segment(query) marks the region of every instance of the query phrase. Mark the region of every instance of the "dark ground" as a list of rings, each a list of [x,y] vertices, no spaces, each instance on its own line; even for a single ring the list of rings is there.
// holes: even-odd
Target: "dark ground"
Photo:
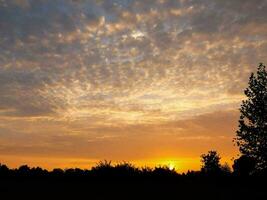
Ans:
[[[92,178],[88,179],[82,178],[72,178],[67,177],[63,178],[16,178],[0,179],[0,199],[126,199],[162,199],[164,200],[173,199],[192,200],[190,199],[235,200],[249,199],[254,200],[260,199],[264,200],[267,199],[267,195],[266,178],[245,178],[235,177],[213,178],[206,177],[196,178],[183,177],[169,178],[120,178],[116,177],[110,178]]]

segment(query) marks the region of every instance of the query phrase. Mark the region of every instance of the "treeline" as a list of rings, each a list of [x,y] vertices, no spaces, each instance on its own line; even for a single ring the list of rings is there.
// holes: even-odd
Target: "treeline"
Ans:
[[[161,166],[153,168],[146,167],[140,168],[136,167],[129,163],[125,162],[113,165],[110,161],[101,161],[95,166],[90,169],[71,168],[62,170],[64,169],[57,168],[50,171],[37,167],[30,168],[29,166],[25,165],[18,167],[20,168],[10,169],[5,165],[0,165],[0,177],[53,177],[57,178],[66,177],[113,177],[148,177],[155,176],[174,177],[179,175],[174,169],[170,169],[166,166]]]
[[[210,170],[189,171],[186,173],[179,174],[174,169],[170,169],[165,166],[150,168],[145,167],[139,168],[129,163],[121,163],[113,165],[110,162],[104,161],[89,169],[81,169],[77,168],[71,169],[55,169],[50,171],[37,167],[31,168],[25,165],[15,169],[10,169],[4,165],[0,165],[0,189],[1,197],[5,199],[28,199],[30,198],[35,199],[95,199],[186,199],[190,200],[197,199],[243,199],[266,199],[267,196],[265,188],[266,176],[257,176],[257,174],[249,175],[241,175],[228,170],[223,166],[219,169],[208,171]]]
[[[89,178],[89,177],[106,178],[112,177],[113,178],[164,178],[189,177],[237,177],[260,176],[267,175],[267,172],[255,173],[250,173],[253,169],[253,162],[247,158],[241,157],[240,159],[236,160],[233,166],[233,170],[227,165],[212,165],[215,163],[208,162],[204,162],[202,167],[200,171],[189,171],[185,173],[178,173],[175,169],[171,169],[166,166],[160,166],[152,168],[148,167],[137,167],[129,163],[125,162],[113,165],[110,161],[101,161],[95,166],[90,169],[71,168],[62,170],[64,169],[57,168],[49,171],[40,167],[30,167],[26,165],[23,165],[18,168],[12,169],[8,168],[5,164],[0,164],[0,178],[40,178],[44,177],[49,178]],[[206,155],[206,156],[210,156],[210,153]]]

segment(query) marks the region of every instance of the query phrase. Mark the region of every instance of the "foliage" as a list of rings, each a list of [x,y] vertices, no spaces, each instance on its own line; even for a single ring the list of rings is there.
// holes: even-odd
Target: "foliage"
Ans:
[[[233,166],[234,174],[242,176],[247,176],[252,174],[255,168],[256,163],[254,159],[252,157],[248,157],[244,155],[241,156],[241,157],[235,160]]]
[[[221,159],[219,155],[216,151],[210,151],[206,154],[202,154],[201,157],[202,166],[201,171],[208,174],[215,174],[221,171],[220,160]]]
[[[235,141],[238,146],[241,153],[246,156],[254,158],[256,162],[256,169],[258,170],[267,169],[267,74],[266,67],[261,63],[256,74],[252,73],[249,80],[249,85],[244,92],[247,97],[247,99],[243,101],[240,110],[239,129],[237,132],[237,136],[235,139]]]
[[[72,178],[89,177],[93,178],[94,177],[104,178],[115,177],[121,178],[138,177],[167,177],[176,176],[177,172],[168,168],[167,166],[161,166],[153,168],[146,167],[138,168],[131,164],[132,163],[124,162],[118,163],[114,165],[109,161],[104,160],[99,162],[96,166],[92,167],[91,170],[84,170],[77,168],[71,168],[63,170],[58,168],[54,169],[50,172],[46,170],[39,167],[30,168],[29,166],[23,165],[16,169],[10,169],[5,165],[0,165],[0,177],[12,176],[19,177],[30,177],[34,178],[47,177],[59,178],[66,177]]]
[[[222,173],[227,174],[231,174],[232,171],[230,166],[226,163],[222,165],[221,164],[221,168],[220,166]]]

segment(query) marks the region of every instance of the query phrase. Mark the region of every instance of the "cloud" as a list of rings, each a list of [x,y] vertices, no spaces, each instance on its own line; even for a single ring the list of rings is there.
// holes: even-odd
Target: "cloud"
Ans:
[[[87,0],[46,0],[0,0],[0,118],[6,122],[0,125],[1,138],[6,146],[11,140],[5,140],[3,135],[12,134],[17,144],[10,143],[5,153],[15,145],[21,145],[25,153],[29,153],[32,148],[38,152],[52,147],[57,141],[68,141],[72,149],[80,145],[87,150],[91,150],[97,154],[97,148],[87,149],[88,142],[101,144],[101,151],[107,155],[109,150],[104,150],[105,145],[110,144],[114,149],[118,141],[123,148],[127,142],[132,143],[132,149],[137,148],[139,140],[135,138],[120,140],[125,135],[139,135],[150,137],[151,132],[161,135],[178,131],[185,134],[177,140],[214,140],[215,135],[228,137],[232,130],[225,128],[237,117],[220,112],[237,109],[244,96],[242,91],[246,87],[249,74],[254,71],[259,62],[266,62],[267,44],[267,4],[265,0],[238,0],[234,1],[224,0],[174,1],[170,0],[148,1],[121,0],[111,1]],[[20,133],[25,138],[36,138],[24,148],[19,137]],[[39,140],[41,144],[36,147],[29,145]],[[169,139],[164,147],[172,148],[180,142],[168,146]],[[49,145],[42,146],[42,140],[49,140]],[[49,139],[39,136],[49,134]],[[162,141],[157,137],[156,145]],[[63,149],[65,142],[58,146]],[[51,140],[51,136],[55,136],[56,140]],[[152,144],[151,149],[157,149]],[[119,149],[116,154],[119,158]]]
[[[228,111],[221,111],[198,116],[192,119],[173,121],[160,124],[139,124],[119,126],[96,126],[90,123],[86,124],[79,122],[73,122],[68,124],[55,122],[47,120],[37,121],[28,121],[20,120],[20,122],[7,119],[0,119],[6,125],[4,130],[0,123],[0,142],[1,146],[0,151],[0,155],[8,155],[21,156],[25,155],[32,156],[40,156],[91,159],[133,160],[144,159],[158,158],[162,156],[187,157],[198,157],[201,152],[205,152],[211,148],[216,149],[224,155],[230,155],[234,156],[236,150],[232,143],[233,138],[237,127],[238,112],[230,110]]]
[[[117,110],[128,112],[132,106],[140,108],[140,113],[132,114],[140,117],[149,116],[149,110],[161,110],[164,116],[171,115],[170,110],[175,110],[179,113],[196,109],[194,97],[199,96],[199,107],[205,107],[201,100],[221,102],[225,98],[231,104],[235,103],[241,99],[240,93],[245,86],[245,82],[253,66],[263,60],[267,44],[264,39],[266,30],[260,27],[265,25],[266,2],[258,0],[255,5],[248,1],[215,1],[211,3],[207,1],[153,1],[149,2],[131,1],[29,1],[2,1],[0,19],[2,27],[0,33],[4,37],[0,43],[1,47],[1,60],[0,78],[2,95],[1,104],[2,109],[13,110],[13,115],[48,115],[52,113],[57,114],[67,109],[69,113],[78,112],[85,114],[99,108],[98,104],[105,107],[98,113],[117,113]],[[125,114],[114,114],[114,118],[118,119]],[[159,98],[141,99],[145,95]],[[174,104],[183,104],[179,108]],[[247,12],[249,8],[253,12]]]

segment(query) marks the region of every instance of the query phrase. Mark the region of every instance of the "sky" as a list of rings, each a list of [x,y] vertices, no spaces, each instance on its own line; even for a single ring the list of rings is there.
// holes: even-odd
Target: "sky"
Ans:
[[[147,166],[164,165],[175,166],[176,170],[200,169],[200,155],[210,150],[218,150],[223,162],[231,163],[233,158],[238,156],[238,151],[233,142],[238,124],[239,113],[238,109],[244,96],[243,91],[247,85],[249,74],[256,70],[259,63],[266,62],[267,48],[267,0],[105,0],[0,0],[0,161],[13,168],[23,164],[44,167],[50,169],[58,167],[64,168],[73,167],[89,168],[100,160],[129,161],[138,166]]]

